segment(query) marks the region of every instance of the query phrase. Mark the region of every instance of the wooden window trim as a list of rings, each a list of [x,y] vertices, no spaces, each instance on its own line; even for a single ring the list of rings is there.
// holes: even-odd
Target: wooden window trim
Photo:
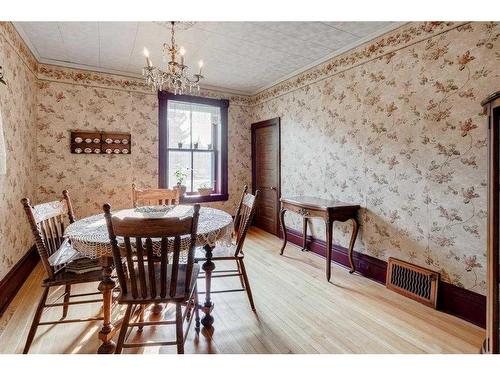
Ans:
[[[186,95],[175,95],[171,93],[163,91],[158,91],[159,107],[159,169],[158,173],[159,179],[158,183],[160,188],[168,188],[168,119],[168,100],[172,100],[190,103],[210,105],[215,106],[220,108],[221,137],[220,154],[220,169],[217,179],[221,189],[217,192],[208,196],[192,195],[187,195],[181,196],[181,203],[196,203],[220,201],[227,201],[229,197],[228,190],[228,113],[229,101]]]

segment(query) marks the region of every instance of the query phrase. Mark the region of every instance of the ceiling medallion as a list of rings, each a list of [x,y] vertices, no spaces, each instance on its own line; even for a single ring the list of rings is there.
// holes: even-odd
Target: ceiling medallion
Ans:
[[[194,92],[199,93],[200,89],[199,84],[200,80],[204,78],[202,74],[203,61],[199,60],[199,69],[197,74],[190,75],[188,66],[184,64],[185,49],[181,46],[180,48],[176,45],[175,38],[175,27],[180,24],[184,30],[194,25],[196,22],[178,22],[170,21],[171,32],[171,44],[164,43],[163,48],[165,59],[168,63],[164,70],[154,66],[149,56],[149,51],[144,47],[144,55],[146,59],[146,65],[143,69],[143,74],[147,85],[151,87],[153,91],[168,91],[176,94],[192,93]],[[160,25],[165,26],[165,22],[154,22]]]

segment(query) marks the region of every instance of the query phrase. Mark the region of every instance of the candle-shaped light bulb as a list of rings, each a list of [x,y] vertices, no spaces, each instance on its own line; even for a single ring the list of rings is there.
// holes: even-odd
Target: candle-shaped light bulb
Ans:
[[[144,47],[143,51],[144,57],[145,55],[147,65],[148,67],[152,67],[152,63],[149,57],[149,52],[147,48],[145,47]]]
[[[181,61],[181,65],[184,65],[184,56],[186,51],[185,51],[184,47],[181,46],[180,49]]]
[[[202,74],[203,60],[200,60],[198,64],[199,66],[199,73],[197,73],[201,76]]]

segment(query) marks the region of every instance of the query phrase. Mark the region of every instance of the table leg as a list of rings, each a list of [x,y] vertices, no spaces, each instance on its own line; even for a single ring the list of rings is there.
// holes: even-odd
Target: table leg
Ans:
[[[283,253],[287,243],[287,234],[285,225],[285,221],[284,221],[286,209],[282,209],[280,212],[280,220],[283,238],[283,243],[282,247],[280,251],[280,255],[283,255]]]
[[[326,277],[327,281],[330,281],[331,275],[331,254],[332,248],[333,226],[333,221],[329,219],[325,220],[326,226]]]
[[[205,245],[204,248],[206,255],[206,259],[202,266],[202,268],[205,273],[206,290],[205,297],[205,302],[201,309],[205,314],[201,321],[203,326],[208,329],[212,327],[214,320],[213,316],[211,314],[214,305],[211,300],[211,277],[212,273],[215,269],[215,265],[212,261],[212,252],[213,248],[209,245]]]
[[[154,303],[151,310],[153,314],[157,315],[161,313],[163,310],[163,305],[162,305],[158,303]]]
[[[353,226],[349,247],[349,260],[351,268],[352,269],[348,272],[351,273],[351,274],[355,272],[355,266],[353,260],[353,250],[354,246],[357,236],[359,228],[359,224],[357,218],[352,218],[351,220],[353,224]]]
[[[303,246],[302,251],[307,251],[307,233],[308,219],[309,218],[305,217],[303,219]]]
[[[103,279],[99,284],[98,289],[103,293],[103,322],[102,327],[99,333],[99,338],[102,342],[101,346],[97,349],[99,354],[110,354],[115,352],[116,345],[112,340],[114,332],[114,328],[111,322],[111,314],[112,296],[113,290],[116,284],[114,280],[111,278],[113,261],[111,257],[105,257],[101,258]]]

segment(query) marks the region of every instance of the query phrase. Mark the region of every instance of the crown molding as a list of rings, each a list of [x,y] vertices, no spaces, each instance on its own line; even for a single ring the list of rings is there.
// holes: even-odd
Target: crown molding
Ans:
[[[13,21],[11,22],[17,32],[21,38],[33,55],[37,61],[39,64],[40,62],[41,57],[38,51],[32,43],[24,29],[22,25],[22,22],[15,22]]]

